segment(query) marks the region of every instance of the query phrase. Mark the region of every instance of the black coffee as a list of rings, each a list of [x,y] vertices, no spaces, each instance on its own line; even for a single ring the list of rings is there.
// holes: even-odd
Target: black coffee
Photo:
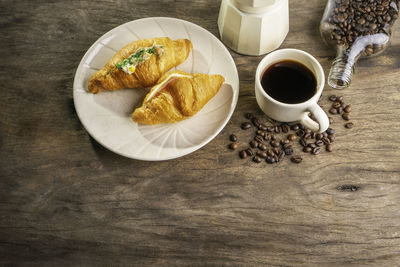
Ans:
[[[261,84],[265,92],[274,99],[280,102],[291,104],[301,103],[306,101],[314,95],[316,91],[316,79],[313,73],[304,65],[298,62],[290,60],[285,60],[272,65],[263,72],[261,79]]]

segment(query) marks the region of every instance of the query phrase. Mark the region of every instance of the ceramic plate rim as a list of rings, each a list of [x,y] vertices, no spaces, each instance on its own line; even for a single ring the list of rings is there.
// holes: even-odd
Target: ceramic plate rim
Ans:
[[[73,94],[74,106],[79,119],[82,124],[91,137],[105,148],[119,155],[133,159],[147,161],[161,161],[173,159],[185,156],[196,151],[206,145],[219,134],[229,121],[237,105],[239,93],[239,78],[236,65],[229,51],[221,41],[209,31],[194,23],[181,19],[169,17],[148,17],[127,22],[111,29],[98,38],[88,49],[80,61],[74,76],[73,87]],[[193,27],[208,34],[223,50],[228,56],[229,61],[231,62],[234,70],[234,84],[231,84],[233,92],[229,113],[227,117],[215,131],[214,133],[207,137],[204,141],[199,144],[194,146],[189,150],[183,153],[179,154],[178,153],[160,158],[156,158],[135,156],[125,153],[106,144],[95,135],[90,128],[85,124],[85,120],[80,113],[81,112],[79,107],[76,103],[78,83],[78,76],[81,72],[81,70],[87,58],[90,54],[95,46],[103,40],[108,34],[135,22],[149,20],[158,20],[156,19],[165,20],[179,21],[185,24],[189,24]]]

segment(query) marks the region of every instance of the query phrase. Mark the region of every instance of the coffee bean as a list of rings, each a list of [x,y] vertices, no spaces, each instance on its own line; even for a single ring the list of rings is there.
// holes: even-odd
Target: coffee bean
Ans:
[[[329,138],[327,137],[325,137],[320,140],[322,140],[324,144],[330,144],[331,142]]]
[[[281,145],[289,144],[287,143],[291,142],[287,139],[283,139],[280,141]]]
[[[256,135],[254,138],[255,141],[259,143],[263,143],[264,139],[261,135]]]
[[[299,126],[296,124],[291,126],[291,130],[295,131],[299,130]]]
[[[288,133],[290,129],[289,125],[285,124],[281,125],[281,126],[283,134],[284,133]]]
[[[332,124],[333,123],[333,119],[330,117],[328,117],[329,121],[329,124]]]
[[[266,141],[270,141],[272,137],[271,134],[265,134],[264,138]]]
[[[320,147],[316,147],[314,148],[313,148],[311,153],[314,155],[316,155],[320,153],[321,152],[321,148]]]
[[[339,109],[337,108],[341,107],[341,103],[339,101],[335,101],[332,105],[332,108]]]
[[[256,154],[258,157],[262,158],[266,158],[267,156],[267,154],[266,153],[261,151],[257,151]]]
[[[234,142],[230,144],[229,143],[229,147],[231,150],[235,150],[238,146],[239,145],[235,142]]]
[[[279,147],[280,145],[279,141],[277,140],[273,140],[275,141],[271,141],[270,144],[272,147]]]
[[[293,156],[292,155],[291,160],[293,163],[297,163],[297,164],[301,162],[302,161],[302,157],[300,156]]]
[[[344,113],[343,112],[342,117],[344,120],[349,121],[350,119],[350,114],[348,113]]]
[[[344,110],[346,113],[350,113],[351,111],[351,105],[346,105],[346,108],[345,106]]]
[[[332,145],[333,144],[327,144],[326,147],[326,151],[331,152],[332,152],[332,148],[333,150]]]
[[[275,158],[270,156],[269,155],[266,159],[266,162],[270,164],[276,163],[275,162]]]
[[[255,163],[260,163],[262,161],[260,157],[256,156],[255,157],[254,155],[253,160]]]
[[[330,110],[329,108],[329,113],[333,114],[337,114],[337,109],[333,108],[331,108]]]
[[[258,142],[254,140],[252,140],[252,142],[251,140],[249,144],[251,148],[256,148],[258,146]]]
[[[304,130],[300,129],[297,131],[296,132],[297,136],[301,137],[304,136],[304,132],[305,134]]]
[[[289,147],[291,148],[285,148],[284,151],[285,155],[292,155],[294,151],[293,148]]]
[[[330,128],[329,127],[326,131],[327,134],[330,135],[335,133],[334,129]]]
[[[275,134],[276,133],[280,133],[281,131],[279,126],[275,126],[274,129]]]
[[[269,126],[268,128],[267,126],[267,131],[269,132],[273,132],[274,128],[273,126]]]
[[[254,154],[251,148],[247,148],[245,151],[248,156],[253,156]]]
[[[303,152],[308,153],[310,153],[312,150],[312,148],[308,146],[304,146],[306,147],[303,147]]]
[[[334,135],[328,135],[328,138],[332,144],[333,141],[334,143],[335,137]]]
[[[319,147],[323,146],[324,144],[325,143],[321,140],[319,140],[314,143]]]
[[[263,151],[267,150],[267,145],[263,143],[259,143],[261,144],[258,144],[258,148]]]
[[[299,144],[300,142],[300,145],[304,147],[308,145],[308,144],[304,139],[300,139]]]
[[[313,149],[317,147],[315,143],[309,143],[308,146],[309,147]]]
[[[341,103],[343,102],[343,96],[338,96],[337,99],[338,102]]]
[[[241,125],[241,128],[244,130],[251,128],[251,123],[247,122],[243,122]]]
[[[273,150],[271,149],[270,148],[267,152],[267,155],[271,157],[273,157],[275,154]]]
[[[305,126],[300,123],[298,124],[299,128],[300,129],[304,131],[305,130]]]
[[[274,155],[273,158],[274,158],[274,162],[277,162],[275,163],[279,162],[279,157],[276,155]]]
[[[253,117],[251,120],[251,122],[252,122],[254,126],[258,127],[260,124],[260,122],[258,118],[257,117]]]
[[[259,130],[266,131],[268,127],[264,124],[260,124],[258,127]]]
[[[316,139],[319,140],[321,140],[323,138],[323,134],[320,133],[316,135]]]
[[[277,139],[277,136],[273,134],[271,136],[271,140],[274,141]]]
[[[261,130],[257,130],[256,133],[256,134],[261,136],[264,137],[265,136],[265,132]]]
[[[248,155],[247,154],[245,150],[243,150],[239,152],[239,157],[243,159],[247,158]]]
[[[238,139],[236,135],[235,134],[231,134],[229,138],[231,142],[232,141],[233,142],[237,142]]]
[[[353,128],[354,124],[351,122],[349,122],[344,125],[344,126],[349,129]]]
[[[278,155],[280,150],[278,147],[275,147],[272,149],[275,155]]]
[[[329,95],[329,100],[333,102],[335,102],[337,100],[337,96],[335,95],[331,95],[330,97]]]
[[[312,134],[308,133],[306,133],[305,135],[304,133],[303,139],[308,139],[312,138]]]
[[[246,113],[245,116],[245,118],[250,119],[254,118],[254,115],[251,113]]]
[[[289,134],[287,137],[287,138],[289,141],[293,141],[297,139],[295,138],[297,138],[295,134],[291,133],[293,134]]]

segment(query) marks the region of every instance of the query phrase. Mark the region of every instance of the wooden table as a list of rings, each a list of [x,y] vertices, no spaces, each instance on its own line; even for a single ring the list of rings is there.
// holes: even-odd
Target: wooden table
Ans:
[[[340,94],[353,106],[352,117],[355,127],[349,131],[343,127],[344,122],[337,115],[332,126],[336,131],[335,151],[314,156],[303,154],[296,144],[296,150],[305,158],[301,164],[293,164],[287,158],[278,164],[255,163],[239,159],[237,153],[226,149],[229,134],[236,133],[244,144],[252,134],[239,129],[245,111],[263,116],[255,102],[253,77],[260,57],[243,56],[232,52],[240,77],[240,98],[232,119],[218,136],[203,148],[183,158],[161,162],[147,162],[128,159],[108,151],[91,138],[81,124],[75,112],[72,96],[73,76],[80,60],[91,44],[105,32],[125,22],[145,17],[166,16],[188,20],[201,26],[218,36],[217,20],[220,1],[204,0],[115,1],[111,0],[81,1],[20,0],[0,2],[0,56],[0,264],[74,265],[147,265],[168,266],[181,264],[194,265],[270,265],[339,266],[346,265],[395,266],[400,262],[400,23],[395,24],[391,47],[379,57],[359,62],[351,88],[339,92],[326,86],[321,103],[327,110],[329,94]],[[302,49],[317,57],[328,75],[334,53],[321,42],[318,27],[325,3],[321,0],[297,0],[290,3],[290,32],[282,46]]]

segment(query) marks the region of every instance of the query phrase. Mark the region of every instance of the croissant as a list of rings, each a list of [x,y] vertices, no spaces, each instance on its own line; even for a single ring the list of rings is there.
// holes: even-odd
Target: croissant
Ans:
[[[180,71],[173,71],[164,75],[160,79],[157,85],[152,88],[145,98],[141,107],[137,108],[132,115],[133,121],[144,124],[174,123],[191,117],[201,110],[210,99],[216,95],[225,80],[223,76],[219,75],[210,75],[198,73],[190,74]]]
[[[172,68],[184,62],[188,56],[192,48],[192,44],[190,40],[184,39],[172,40],[166,36],[161,38],[145,39],[139,40],[129,44],[124,47],[119,51],[107,62],[103,68],[92,75],[88,83],[88,91],[92,93],[97,93],[103,90],[116,90],[126,88],[134,88],[154,86],[161,76]]]

